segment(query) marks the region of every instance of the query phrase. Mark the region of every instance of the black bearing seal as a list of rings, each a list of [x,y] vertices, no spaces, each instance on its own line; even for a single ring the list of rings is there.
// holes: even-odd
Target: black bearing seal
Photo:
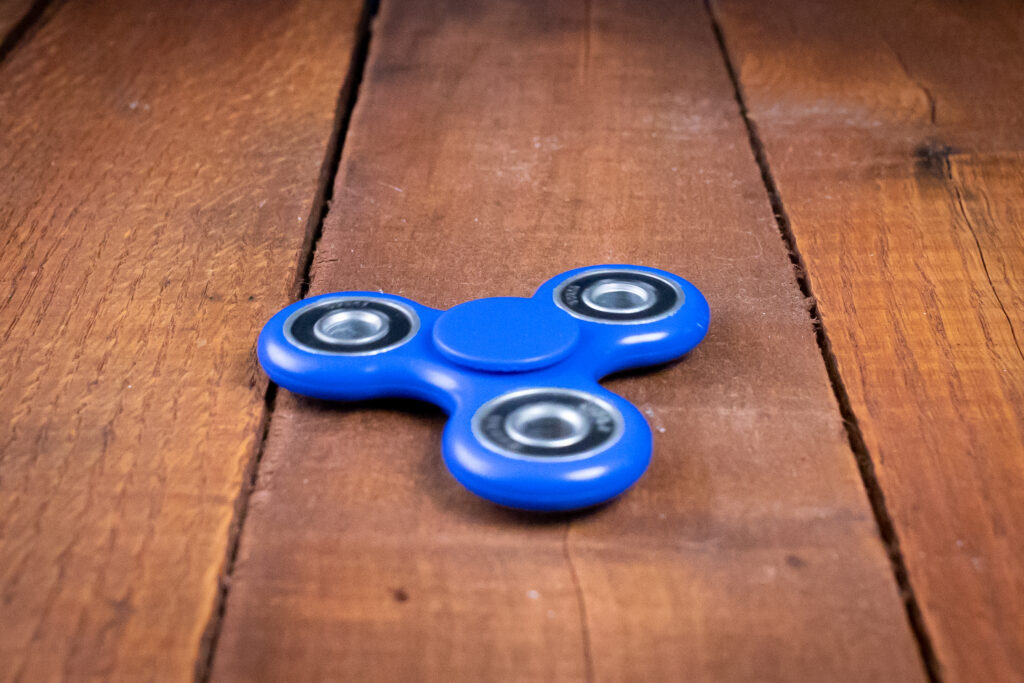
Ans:
[[[667,317],[677,311],[683,304],[684,296],[678,285],[665,278],[644,271],[607,269],[586,272],[568,279],[554,289],[554,302],[562,309],[579,318],[614,324],[630,324],[645,323]],[[653,291],[654,299],[651,304],[642,310],[631,312],[617,312],[595,308],[587,303],[583,294],[587,289],[604,281],[611,281],[624,284],[638,284]]]
[[[297,311],[288,318],[284,325],[284,335],[292,343],[314,353],[337,355],[369,355],[383,352],[404,344],[415,335],[420,325],[419,318],[411,308],[398,302],[375,298],[346,296],[321,300]],[[364,343],[333,343],[315,334],[315,326],[321,318],[339,310],[355,310],[370,311],[382,315],[388,322],[387,332],[380,338]]]
[[[472,430],[477,439],[490,448],[507,456],[526,459],[580,459],[594,455],[605,450],[618,441],[624,431],[624,421],[620,412],[606,400],[585,392],[558,388],[518,390],[495,398],[483,405],[472,418]],[[586,415],[590,423],[589,429],[584,437],[571,445],[554,447],[522,443],[514,438],[505,426],[509,418],[518,408],[539,403],[553,403],[565,406]]]

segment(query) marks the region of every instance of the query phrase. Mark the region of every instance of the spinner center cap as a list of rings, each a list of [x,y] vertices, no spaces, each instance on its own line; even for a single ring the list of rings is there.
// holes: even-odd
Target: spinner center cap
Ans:
[[[519,372],[548,366],[564,358],[576,343],[579,333],[578,323],[560,310],[534,299],[504,297],[469,301],[451,308],[436,321],[433,330],[433,341],[440,352],[454,362],[475,369],[500,372]]]

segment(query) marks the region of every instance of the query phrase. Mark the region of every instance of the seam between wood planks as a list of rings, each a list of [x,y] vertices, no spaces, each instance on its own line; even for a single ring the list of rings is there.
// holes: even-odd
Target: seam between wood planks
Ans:
[[[372,35],[371,24],[379,9],[379,0],[366,0],[357,29],[357,38],[349,70],[339,94],[334,130],[326,152],[319,185],[308,222],[307,233],[297,268],[295,284],[293,292],[295,300],[304,299],[310,288],[310,273],[317,247],[322,236],[324,223],[334,194],[334,186],[351,116],[354,109],[363,77]]]
[[[322,235],[324,221],[329,211],[336,178],[352,112],[355,106],[367,59],[371,37],[371,23],[379,7],[379,0],[366,0],[356,31],[357,35],[349,69],[339,92],[332,134],[328,142],[315,195],[306,225],[306,234],[300,254],[291,293],[293,301],[305,298],[310,286],[310,272],[318,243]],[[257,484],[260,464],[265,451],[276,402],[278,387],[274,382],[268,382],[258,444],[243,476],[243,486],[236,500],[235,517],[230,527],[224,569],[220,579],[219,594],[201,640],[195,667],[195,680],[199,683],[207,683],[211,677],[217,646],[227,607],[227,602],[251,495]]]
[[[22,16],[8,31],[0,42],[0,62],[6,59],[11,52],[40,28],[52,17],[54,11],[62,5],[64,0],[55,0],[52,4],[52,11],[46,12],[51,5],[51,0],[35,0]]]
[[[786,246],[799,288],[808,303],[808,310],[815,332],[817,342],[844,424],[881,538],[884,544],[926,675],[934,683],[941,681],[940,666],[933,644],[927,630],[919,603],[911,584],[898,537],[860,427],[838,368],[838,364],[813,294],[808,272],[797,246],[796,238],[769,165],[765,148],[756,125],[749,115],[738,73],[727,48],[723,31],[712,4],[714,0],[703,0],[726,69],[733,87],[735,99],[748,134],[751,151],[758,166],[780,235]]]

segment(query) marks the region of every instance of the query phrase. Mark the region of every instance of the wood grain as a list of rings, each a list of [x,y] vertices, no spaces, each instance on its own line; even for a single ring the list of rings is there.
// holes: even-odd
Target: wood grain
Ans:
[[[851,3],[826,6],[806,0],[768,8],[757,2],[726,0],[718,4],[725,37],[803,257],[841,373],[903,549],[910,576],[942,673],[948,680],[1019,680],[1024,668],[1024,360],[1020,345],[1024,331],[1024,60],[1024,10],[1019,3],[984,2],[961,6],[944,2]]]
[[[571,267],[602,262],[637,262],[670,269],[692,280],[706,293],[713,311],[710,337],[688,359],[660,370],[617,378],[608,384],[646,411],[656,433],[651,471],[621,500],[585,515],[537,517],[508,512],[472,497],[445,473],[439,452],[443,415],[419,404],[333,405],[280,394],[247,518],[214,664],[214,680],[348,679],[424,680],[920,680],[922,669],[815,341],[809,317],[770,212],[709,19],[700,3],[444,2],[428,15],[399,0],[383,4],[313,272],[312,292],[379,288],[443,308],[477,296],[527,295],[546,278]]]
[[[165,3],[68,2],[0,68],[0,284],[0,629],[0,679],[34,681],[63,679],[180,680],[191,677],[215,602],[236,503],[261,432],[265,383],[254,362],[254,338],[263,320],[290,298],[308,224],[319,217],[316,194],[360,10],[357,2],[195,2]]]

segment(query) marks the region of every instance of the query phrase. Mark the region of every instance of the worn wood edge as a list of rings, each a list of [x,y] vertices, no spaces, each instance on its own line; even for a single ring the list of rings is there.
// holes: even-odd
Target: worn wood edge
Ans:
[[[930,681],[941,681],[939,662],[917,597],[912,585],[896,528],[885,501],[885,495],[875,471],[874,464],[839,368],[839,364],[815,298],[810,273],[798,246],[796,237],[777,184],[772,173],[766,150],[756,123],[751,117],[746,102],[740,77],[728,48],[728,44],[713,0],[703,0],[730,79],[732,83],[738,107],[748,134],[752,154],[758,166],[780,235],[787,248],[798,287],[808,302],[808,313],[813,325],[816,340],[843,422],[848,438],[881,539],[887,553],[925,673]]]
[[[333,193],[345,138],[365,66],[371,35],[372,20],[379,7],[379,0],[364,0],[359,21],[355,29],[355,38],[348,72],[338,94],[333,130],[324,155],[315,195],[306,224],[306,234],[296,267],[292,289],[292,301],[303,298],[308,290],[310,282],[309,274]],[[243,486],[235,500],[233,517],[228,532],[226,551],[218,584],[218,591],[199,644],[195,667],[195,681],[208,682],[212,674],[219,634],[226,611],[231,582],[251,495],[255,489],[276,403],[278,385],[268,380],[264,400],[264,407],[255,450],[243,474]]]
[[[203,559],[208,561],[203,564],[204,573],[199,577],[201,584],[189,584],[178,594],[170,592],[159,597],[159,604],[153,605],[152,597],[147,606],[162,608],[168,604],[180,603],[186,605],[188,609],[194,611],[187,624],[179,624],[175,631],[167,630],[160,632],[158,627],[152,639],[155,645],[153,652],[157,653],[156,661],[164,662],[185,672],[189,671],[192,658],[192,652],[200,639],[208,597],[211,604],[217,592],[216,581],[218,570],[218,556],[227,541],[227,531],[231,522],[233,503],[237,504],[236,490],[238,483],[244,481],[244,470],[248,469],[250,461],[249,456],[255,449],[262,422],[264,389],[267,383],[260,379],[257,373],[254,355],[250,351],[252,343],[255,339],[255,334],[244,336],[241,348],[232,360],[238,359],[238,365],[251,365],[250,371],[241,381],[248,380],[248,386],[251,396],[244,408],[252,410],[252,420],[245,425],[243,430],[236,430],[237,441],[234,443],[238,449],[237,456],[230,459],[231,465],[238,468],[228,480],[220,480],[227,483],[225,494],[217,504],[218,509],[213,511],[218,517],[217,522],[211,533],[212,538],[204,539],[210,541],[206,548],[208,552]],[[306,101],[315,102],[317,106],[309,106],[305,110],[297,111],[293,108],[283,110],[296,114],[293,120],[299,120],[305,126],[311,119],[314,123],[315,141],[312,151],[308,146],[296,148],[296,162],[292,167],[301,172],[301,192],[294,192],[288,197],[288,185],[280,185],[282,197],[299,210],[295,212],[300,214],[300,220],[309,207],[316,190],[321,183],[322,168],[318,174],[318,164],[322,165],[323,150],[336,128],[332,123],[333,118],[332,114],[336,112],[336,90],[335,81],[342,81],[349,63],[349,51],[353,45],[346,35],[344,44],[339,40],[336,45],[343,45],[345,49],[335,51],[336,56],[341,58],[334,61],[337,66],[331,66],[331,62],[320,62],[327,66],[319,72],[329,71],[337,75],[337,79],[331,78],[328,86],[318,86],[319,99]],[[56,16],[52,26],[46,26],[47,30],[36,35],[36,31],[44,26],[43,22],[34,23],[31,28],[35,41],[18,43],[18,48],[12,56],[11,61],[3,64],[5,69],[4,78],[10,77],[16,82],[28,65],[33,66],[46,62],[40,56],[40,49],[35,49],[42,44],[42,50],[46,50],[46,46],[52,44],[53,34],[49,29],[53,28],[58,34],[63,31],[64,37],[75,36],[74,24],[64,20],[68,12],[81,7],[72,5]],[[291,227],[297,225],[290,221],[279,224],[287,231],[289,259],[277,262],[281,265],[275,271],[280,270],[281,278],[275,282],[262,282],[263,286],[258,293],[265,293],[273,306],[277,302],[285,302],[287,298],[284,285],[291,274],[289,270],[294,263],[294,258],[300,255],[300,246],[303,234],[301,227],[311,223],[308,219],[305,223],[299,223],[299,230]],[[56,97],[60,97],[60,91],[54,87],[43,88],[35,87],[33,80],[28,80],[30,96],[19,101],[24,101],[26,110],[31,111],[37,94],[44,104]],[[109,643],[111,639],[108,625],[104,625],[103,629],[93,628],[82,619],[74,633],[74,637],[82,640],[105,638]],[[74,643],[70,633],[65,633],[59,623],[56,628],[41,630],[37,628],[36,634],[43,643],[48,639],[62,645],[66,642],[72,648],[78,643]],[[51,670],[60,666],[64,659],[63,650],[44,649],[40,648],[35,659]],[[340,23],[344,28],[346,34],[355,24],[359,15],[358,11],[361,4],[353,2],[346,6],[350,16],[344,17],[340,14],[333,15],[344,19]],[[23,594],[46,594],[33,584],[33,577],[26,573],[23,585]],[[288,50],[278,53],[290,58],[293,52],[300,57],[305,47],[294,41],[283,45]],[[88,662],[89,652],[98,650],[98,658],[110,654],[101,647],[78,648],[79,659],[84,659]],[[135,101],[130,104],[126,101],[121,105],[130,111],[148,112],[149,107]],[[40,535],[35,540],[23,539],[29,542],[22,547],[32,548],[33,544],[44,545],[46,541],[46,535]],[[133,656],[139,657],[138,646],[132,650],[125,650],[116,654],[124,654],[127,660]],[[116,624],[130,623],[146,616],[145,609],[140,609],[135,620],[126,618]],[[122,608],[121,604],[109,604],[97,600],[93,603],[101,608]],[[176,646],[181,643],[181,647],[163,647],[159,638],[160,636],[173,641]],[[35,619],[40,612],[21,614],[27,623],[30,619]],[[51,494],[50,498],[55,504],[52,508],[58,508],[60,500],[57,494]],[[278,186],[270,185],[264,189],[273,197]],[[250,317],[244,323],[257,325],[260,319]],[[205,196],[201,188],[195,191],[197,201]],[[74,583],[75,573],[68,572],[68,583]],[[19,616],[10,611],[5,616],[0,609],[0,615],[12,618]],[[15,456],[19,454],[13,449],[3,454],[9,456]],[[18,597],[18,593],[6,593],[5,599]],[[137,70],[132,74],[144,76],[150,72]],[[166,676],[167,672],[158,668],[155,675]],[[160,652],[171,653],[165,660],[160,658]],[[257,116],[254,120],[258,125],[265,120]],[[180,636],[172,636],[175,632],[180,635],[185,634],[180,639],[183,643],[174,639]],[[73,671],[65,661],[64,671]],[[134,584],[119,584],[128,585],[129,597]],[[87,609],[93,609],[92,605],[82,601]],[[97,214],[103,218],[107,213],[102,210]],[[104,558],[104,553],[96,553],[95,557]],[[14,648],[13,653],[16,656],[22,651]],[[54,635],[65,636],[60,640],[55,640]],[[131,608],[131,604],[126,600],[124,607]],[[238,225],[239,228],[248,225],[247,221]],[[92,157],[82,157],[86,162],[91,161]],[[36,161],[36,168],[45,168]],[[261,181],[265,178],[256,176],[256,181]],[[254,296],[248,296],[250,303],[254,300]],[[119,559],[116,554],[111,553],[114,559]],[[152,18],[157,13],[153,12],[148,18]],[[212,301],[214,296],[204,297]],[[47,11],[45,18],[52,16]],[[114,280],[113,284],[120,284],[118,280]],[[45,411],[45,406],[40,406],[41,410]],[[300,119],[303,115],[311,117]],[[20,83],[24,84],[26,80],[22,79]],[[208,527],[199,531],[208,531]],[[75,655],[75,650],[71,649],[71,653]],[[32,168],[30,161],[27,168]],[[223,11],[219,17],[224,18]],[[288,28],[295,29],[294,24]],[[143,386],[136,384],[137,389]],[[58,5],[50,5],[51,9]],[[0,616],[0,622],[5,620]],[[229,448],[234,444],[228,443]],[[52,40],[47,44],[45,40]],[[279,119],[270,119],[279,122]],[[201,341],[200,346],[206,343]],[[236,387],[242,385],[235,383]],[[320,35],[325,35],[321,30]],[[228,422],[232,419],[229,415]],[[141,644],[146,644],[144,639]],[[15,562],[14,567],[19,566]],[[126,614],[132,614],[129,610]],[[304,27],[299,25],[300,30]],[[292,218],[296,215],[291,213]],[[143,607],[148,603],[143,603]],[[137,640],[136,645],[140,644]]]
[[[836,360],[848,380],[849,397],[897,529],[944,680],[1015,679],[1021,668],[1024,603],[1020,601],[1021,477],[1021,350],[1019,338],[1022,305],[1020,196],[1021,163],[1019,39],[1020,5],[991,1],[967,8],[939,2],[852,5],[833,12],[799,2],[769,13],[748,2],[716,2],[730,31],[753,110],[790,208],[821,295],[820,311],[834,333]],[[776,103],[775,90],[786,92],[791,79],[790,97]]]

